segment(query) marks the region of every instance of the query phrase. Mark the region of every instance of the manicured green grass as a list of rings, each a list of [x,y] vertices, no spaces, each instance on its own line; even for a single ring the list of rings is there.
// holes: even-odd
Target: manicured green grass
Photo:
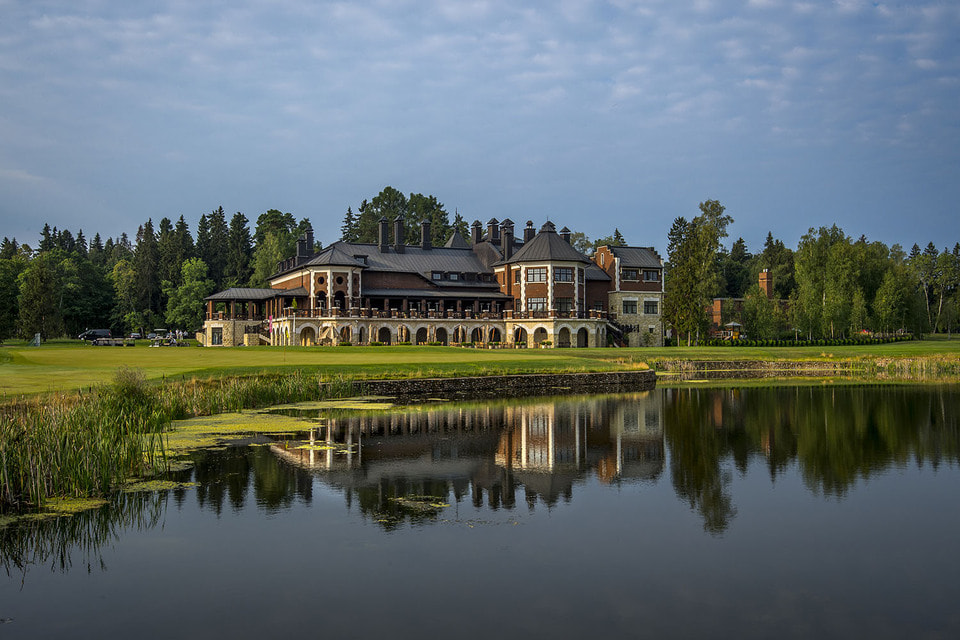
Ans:
[[[471,375],[548,370],[603,370],[622,367],[634,361],[633,355],[620,354],[620,358],[609,358],[616,353],[609,350],[590,350],[608,357],[601,358],[585,353],[572,357],[575,350],[499,350],[406,346],[384,347],[290,348],[270,347],[209,348],[91,347],[76,343],[52,342],[37,348],[13,345],[0,347],[0,387],[5,397],[57,391],[73,391],[109,381],[120,366],[139,369],[149,381],[169,377],[206,377],[290,371],[363,377]]]
[[[808,347],[685,347],[618,349],[471,349],[455,347],[396,346],[388,347],[329,347],[151,348],[142,343],[135,347],[93,347],[73,341],[54,341],[37,348],[17,344],[0,345],[0,402],[23,395],[51,392],[73,392],[110,381],[121,366],[140,370],[148,381],[174,377],[207,377],[300,371],[311,374],[365,378],[476,375],[546,371],[598,371],[629,368],[665,360],[817,360],[899,358],[960,357],[960,340],[939,339],[864,346]]]

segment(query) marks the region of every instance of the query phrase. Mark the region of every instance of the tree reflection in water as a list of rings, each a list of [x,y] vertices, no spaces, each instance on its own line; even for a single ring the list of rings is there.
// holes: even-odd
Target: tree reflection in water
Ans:
[[[299,503],[310,504],[319,486],[342,495],[347,507],[386,530],[431,524],[457,517],[447,506],[465,503],[492,513],[571,502],[580,483],[658,483],[669,460],[669,479],[677,497],[701,515],[705,530],[715,535],[726,531],[737,514],[733,478],[763,465],[771,482],[796,467],[811,493],[841,499],[857,483],[894,466],[955,464],[960,458],[958,387],[858,386],[805,386],[763,388],[678,388],[628,395],[567,397],[457,405],[423,406],[392,412],[322,414],[314,431],[285,438],[257,436],[231,442],[225,448],[192,453],[193,468],[175,479],[197,483],[195,489],[116,496],[109,506],[72,517],[36,521],[0,528],[0,556],[8,573],[48,562],[63,570],[77,563],[96,567],[100,548],[124,530],[152,527],[160,521],[170,498],[178,505],[193,495],[200,508],[220,515],[225,507],[239,512],[253,505],[270,515]]]

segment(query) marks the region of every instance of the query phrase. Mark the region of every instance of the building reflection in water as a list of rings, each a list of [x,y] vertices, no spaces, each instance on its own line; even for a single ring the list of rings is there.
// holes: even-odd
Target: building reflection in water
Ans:
[[[572,398],[564,397],[525,403],[489,403],[485,405],[425,407],[397,413],[375,413],[329,417],[303,440],[277,441],[269,448],[276,456],[299,467],[321,472],[322,481],[343,491],[350,503],[359,498],[362,505],[376,503],[382,508],[390,505],[386,501],[402,496],[450,496],[458,502],[468,496],[478,508],[485,502],[492,509],[514,507],[522,488],[524,500],[532,509],[538,500],[548,505],[571,498],[574,484],[593,476],[607,484],[656,479],[662,473],[665,460],[661,396],[657,391],[628,395]]]

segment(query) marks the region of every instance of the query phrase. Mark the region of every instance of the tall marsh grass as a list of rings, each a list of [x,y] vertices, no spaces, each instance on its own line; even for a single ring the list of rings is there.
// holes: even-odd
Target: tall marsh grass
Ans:
[[[0,509],[15,507],[41,507],[50,496],[81,497],[106,495],[124,479],[154,475],[167,469],[162,431],[172,420],[283,403],[339,396],[350,393],[350,383],[294,373],[289,375],[265,375],[237,378],[167,381],[158,386],[148,384],[140,372],[125,368],[118,371],[113,381],[84,395],[58,395],[0,407]],[[331,383],[320,389],[320,381]]]

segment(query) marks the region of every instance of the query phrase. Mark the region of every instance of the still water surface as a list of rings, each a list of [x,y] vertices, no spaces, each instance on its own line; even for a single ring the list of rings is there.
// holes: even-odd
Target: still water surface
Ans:
[[[956,387],[814,387],[661,389],[641,394],[416,407],[400,412],[305,414],[314,428],[293,436],[255,436],[191,455],[195,466],[178,478],[197,485],[172,491],[119,496],[111,506],[77,516],[0,530],[0,638],[229,637],[431,637],[486,638],[542,637],[953,638],[960,634],[960,500],[960,390]]]

